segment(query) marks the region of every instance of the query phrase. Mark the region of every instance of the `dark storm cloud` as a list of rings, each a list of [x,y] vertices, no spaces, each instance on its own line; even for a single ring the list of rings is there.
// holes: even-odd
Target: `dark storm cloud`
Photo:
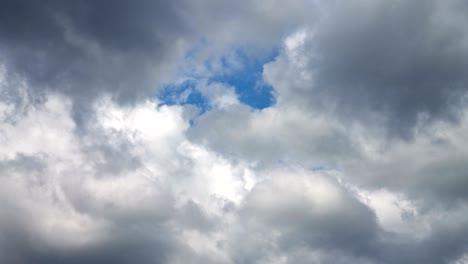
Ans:
[[[369,119],[375,113],[383,114],[389,133],[407,138],[411,136],[412,129],[418,121],[430,121],[439,119],[454,120],[458,118],[458,105],[468,89],[468,32],[464,26],[468,20],[468,7],[464,1],[372,1],[358,0],[344,3],[331,1],[323,4],[321,20],[311,27],[308,38],[299,52],[300,59],[305,63],[303,70],[313,76],[308,87],[285,87],[281,94],[293,94],[298,102],[302,101],[311,105],[336,106],[337,110],[346,120]]]
[[[129,101],[147,94],[163,79],[168,77],[163,75],[174,66],[174,56],[178,56],[177,48],[183,43],[187,27],[182,16],[183,8],[177,5],[182,1],[149,1],[145,0],[131,1],[112,1],[104,0],[92,1],[82,0],[70,2],[49,0],[39,2],[24,0],[17,1],[7,0],[2,2],[0,13],[0,58],[6,69],[8,76],[26,79],[33,92],[40,95],[44,89],[55,90],[76,97],[88,100],[104,92],[109,92],[119,101]]]

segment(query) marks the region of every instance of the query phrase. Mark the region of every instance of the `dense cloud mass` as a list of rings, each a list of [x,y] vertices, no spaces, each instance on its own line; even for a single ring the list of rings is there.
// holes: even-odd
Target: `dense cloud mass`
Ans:
[[[158,1],[138,1],[138,5],[125,1],[75,1],[71,3],[51,0],[38,3],[34,1],[4,1],[2,5],[0,31],[2,42],[1,58],[10,76],[27,79],[35,93],[41,93],[41,90],[52,90],[62,92],[74,97],[84,97],[83,100],[88,100],[104,91],[111,91],[114,97],[123,101],[148,94],[163,77],[162,72],[169,71],[181,48],[190,35],[185,33],[188,28],[181,16],[183,11],[169,4]]]
[[[24,264],[61,263],[162,263],[288,264],[305,263],[332,264],[468,263],[468,109],[466,100],[468,88],[468,6],[463,0],[369,1],[273,0],[235,1],[215,0],[61,1],[4,0],[0,14],[0,263]],[[272,103],[261,107],[254,100]]]
[[[280,82],[278,89],[281,94],[297,103],[312,105],[338,112],[345,119],[363,119],[369,122],[379,120],[387,128],[389,133],[405,137],[410,137],[415,124],[433,121],[438,119],[455,120],[459,118],[458,106],[462,103],[467,88],[468,34],[465,26],[467,7],[463,1],[353,1],[345,3],[331,2],[323,7],[326,11],[318,23],[304,29],[288,46],[289,54],[267,67],[266,71],[267,79],[275,83]],[[304,82],[297,85],[281,84],[284,77]],[[291,77],[280,74],[291,68]],[[380,114],[377,118],[371,115],[375,113]]]

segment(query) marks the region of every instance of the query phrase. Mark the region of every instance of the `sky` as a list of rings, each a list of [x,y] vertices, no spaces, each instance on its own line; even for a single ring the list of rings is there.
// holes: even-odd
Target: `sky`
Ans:
[[[172,0],[75,0],[2,0],[0,11],[0,263],[19,264],[137,263],[144,264],[304,264],[468,264],[468,3],[463,0],[289,0]]]

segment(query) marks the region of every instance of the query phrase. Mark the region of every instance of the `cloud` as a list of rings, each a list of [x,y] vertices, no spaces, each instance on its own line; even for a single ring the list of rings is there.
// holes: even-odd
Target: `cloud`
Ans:
[[[196,263],[288,263],[316,261],[320,263],[397,263],[406,262],[448,263],[461,257],[465,249],[466,204],[423,210],[411,194],[417,194],[413,188],[399,189],[405,197],[406,207],[392,209],[392,199],[401,200],[390,190],[385,197],[362,188],[368,185],[342,173],[325,169],[313,171],[302,167],[266,162],[259,167],[251,158],[229,158],[229,154],[220,154],[187,139],[186,132],[191,129],[180,106],[158,106],[157,102],[146,101],[133,106],[121,106],[108,99],[99,100],[94,107],[98,122],[84,134],[74,134],[71,103],[62,96],[49,96],[43,105],[30,107],[26,114],[15,116],[16,123],[3,123],[0,127],[3,143],[13,142],[2,150],[0,169],[2,173],[0,203],[4,209],[1,220],[0,260],[12,263],[67,263],[112,261],[118,263],[182,263],[190,260]],[[425,223],[420,233],[412,231],[415,223]],[[18,144],[22,138],[31,139],[40,144]],[[385,221],[391,214],[397,226]],[[382,187],[391,189],[392,185],[382,181]],[[136,159],[138,163],[126,163],[121,161]],[[428,190],[429,195],[438,195],[437,191]]]
[[[305,26],[303,30],[286,40],[285,51],[276,61],[265,66],[264,76],[278,91],[279,101],[302,104],[308,107],[337,112],[345,121],[375,123],[379,126],[384,126],[389,135],[410,139],[414,128],[419,122],[430,122],[434,120],[457,120],[459,116],[458,107],[466,91],[467,84],[466,75],[467,39],[468,33],[464,27],[466,5],[461,1],[416,1],[412,2],[398,1],[353,1],[343,4],[322,2],[317,23]]]
[[[358,254],[364,252],[375,238],[378,230],[372,211],[357,200],[338,184],[323,176],[302,172],[277,171],[268,175],[273,179],[257,184],[245,201],[245,207],[241,213],[246,215],[245,219],[254,225],[259,224],[261,229],[268,225],[277,231],[270,232],[274,234],[277,232],[279,247],[289,248],[299,245],[319,249],[332,249],[337,248]]]
[[[197,68],[196,64],[208,60],[218,61],[231,48],[240,44],[247,47],[252,43],[259,51],[264,47],[268,47],[280,38],[284,31],[298,23],[300,19],[289,20],[302,9],[301,1],[295,1],[280,12],[276,12],[274,7],[280,3],[266,3],[243,1],[235,5],[231,4],[226,1],[181,1],[176,2],[148,1],[144,0],[130,3],[126,1],[80,1],[71,4],[53,0],[37,3],[33,1],[5,1],[1,16],[0,36],[5,40],[0,46],[1,63],[5,66],[8,78],[24,80],[29,83],[30,92],[35,97],[43,95],[44,90],[58,91],[84,103],[103,94],[109,94],[117,101],[127,103],[143,99],[159,87],[177,77],[178,68]],[[190,53],[194,45],[202,47],[192,54],[193,63],[181,66],[185,56]],[[247,33],[242,39],[240,32]],[[261,33],[263,38],[255,38]],[[203,47],[203,39],[207,40]]]
[[[52,0],[39,3],[23,0],[5,2],[0,17],[0,112],[0,262],[11,263],[246,263],[386,263],[465,263],[467,254],[468,198],[466,194],[467,120],[465,63],[467,55],[466,6],[462,1],[378,1],[356,0],[345,4],[334,1],[209,1],[81,1],[70,3]],[[255,110],[242,99],[241,89],[255,89],[249,83],[230,79],[262,81],[272,86],[275,104]],[[159,88],[167,92],[170,103],[157,99]],[[257,79],[263,62],[263,80]]]
[[[52,96],[42,105],[33,107],[14,124],[4,123],[0,128],[3,145],[0,164],[2,193],[0,200],[3,210],[1,225],[1,261],[12,263],[67,263],[111,261],[117,263],[128,263],[136,260],[143,263],[165,263],[175,256],[173,252],[191,254],[192,250],[182,242],[180,231],[172,223],[184,223],[188,230],[200,228],[204,230],[210,226],[204,203],[200,205],[191,200],[185,200],[178,192],[195,192],[177,184],[174,168],[184,172],[184,166],[188,166],[192,157],[179,154],[174,147],[181,144],[181,133],[186,127],[182,121],[180,107],[157,109],[157,105],[150,103],[144,104],[137,108],[120,108],[108,101],[101,101],[96,107],[99,123],[91,130],[80,138],[73,131],[70,102],[61,96]],[[229,165],[218,165],[215,160],[197,166],[206,171]],[[166,121],[165,129],[154,130],[148,121],[152,120],[157,127]],[[134,158],[140,162],[131,165],[120,161]],[[115,143],[130,144],[124,149],[112,149],[120,146]],[[207,202],[211,194],[204,191],[198,196],[207,195]],[[170,158],[170,163],[159,158]],[[194,173],[195,178],[205,176]],[[197,195],[191,194],[192,199],[196,199]],[[198,157],[197,163],[204,161]],[[109,156],[109,148],[113,154]]]
[[[191,140],[205,145],[219,152],[235,157],[246,158],[256,162],[275,163],[279,162],[292,163],[299,163],[304,166],[310,167],[327,166],[339,166],[340,160],[354,157],[359,155],[359,148],[355,146],[353,140],[349,137],[345,128],[331,116],[305,112],[300,108],[293,106],[284,107],[280,106],[259,110],[254,110],[244,105],[234,105],[223,109],[208,112],[196,120],[196,125],[188,131],[188,135]]]
[[[138,1],[138,3],[129,3],[125,1],[81,1],[71,4],[51,0],[39,4],[32,1],[8,1],[4,3],[0,33],[5,40],[0,47],[2,62],[6,67],[9,76],[23,78],[29,83],[33,93],[40,95],[44,89],[52,89],[85,101],[106,92],[111,93],[118,101],[127,102],[146,95],[159,83],[167,79],[176,59],[180,56],[181,49],[188,38],[187,27],[181,16],[182,11],[172,5],[168,5],[159,1]]]
[[[416,133],[416,138],[413,142],[398,141],[386,144],[384,139],[368,140],[368,149],[362,153],[363,160],[356,163],[349,163],[348,173],[356,178],[355,182],[376,188],[382,187],[405,192],[414,199],[421,199],[426,205],[443,204],[450,207],[458,202],[465,202],[467,198],[462,186],[466,185],[466,166],[464,161],[467,155],[465,148],[467,143],[464,135],[467,127],[466,113],[464,112],[457,125],[449,122],[437,122]]]

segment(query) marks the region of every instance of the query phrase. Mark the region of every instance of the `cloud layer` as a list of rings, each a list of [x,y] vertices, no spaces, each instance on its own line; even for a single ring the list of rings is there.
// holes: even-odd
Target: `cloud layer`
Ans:
[[[468,123],[466,102],[468,58],[467,6],[462,0],[436,1],[287,1],[264,0],[254,1],[74,1],[4,1],[0,16],[0,262],[16,264],[43,263],[341,263],[386,264],[407,263],[468,264],[468,197],[465,190],[468,185]],[[242,95],[253,94],[266,85],[271,86],[274,104],[260,110],[244,103]],[[256,85],[227,82],[232,77],[259,80]],[[249,63],[263,63],[263,72],[249,72]],[[159,94],[170,89],[171,103]]]

